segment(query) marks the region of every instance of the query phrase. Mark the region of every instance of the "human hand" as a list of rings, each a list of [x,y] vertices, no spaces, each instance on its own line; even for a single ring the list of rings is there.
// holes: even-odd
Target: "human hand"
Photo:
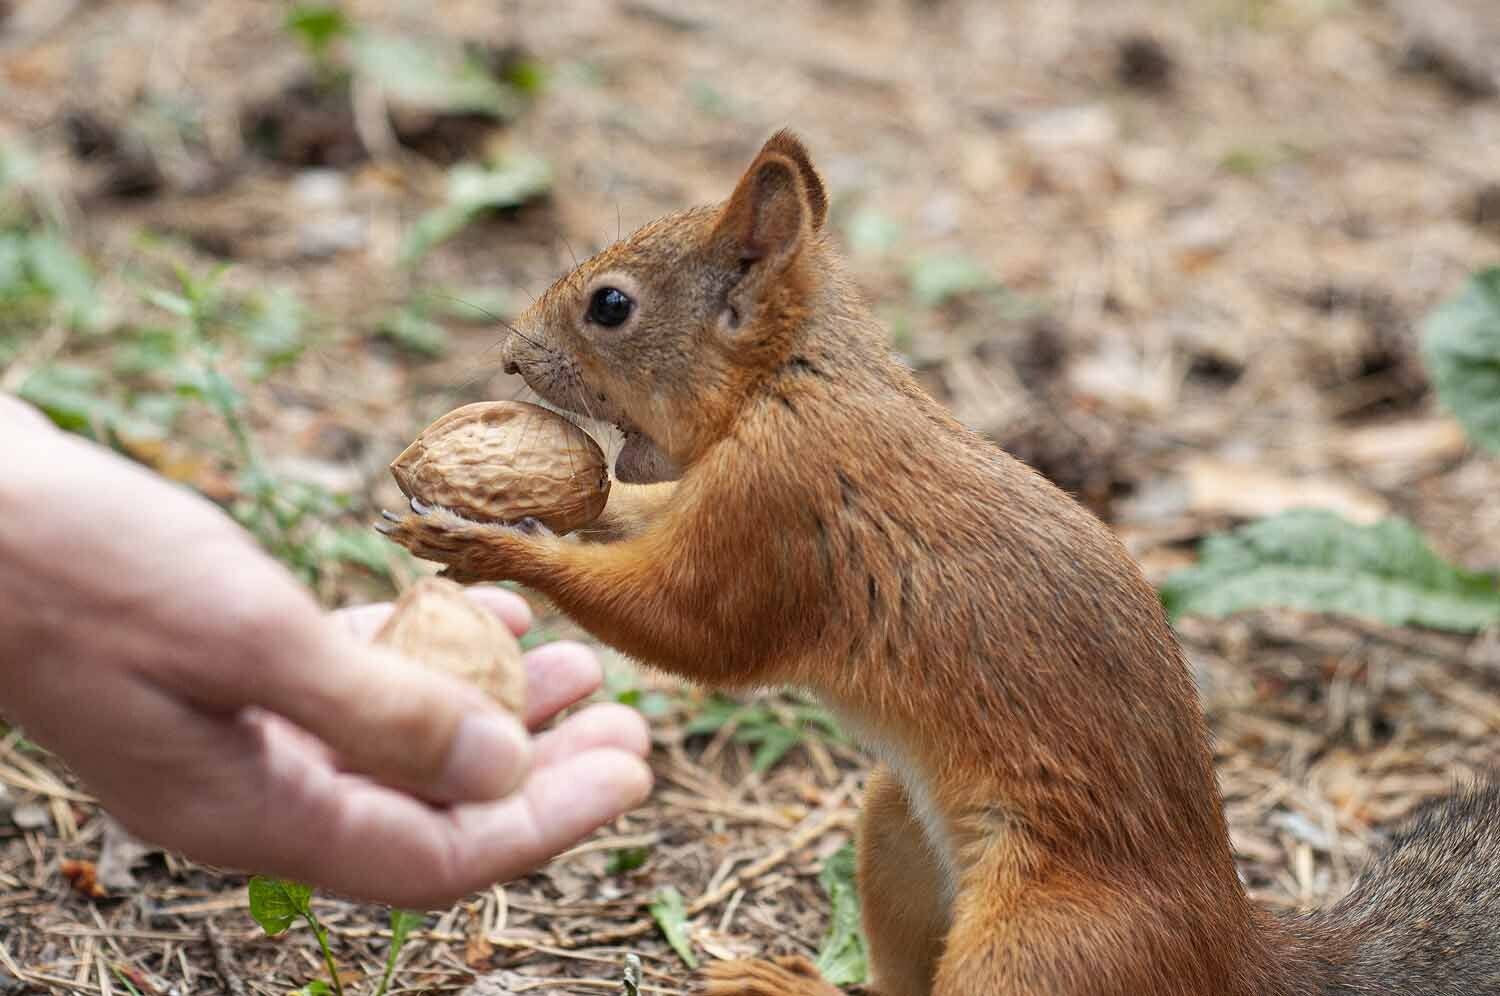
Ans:
[[[0,480],[0,709],[69,764],[104,806],[135,834],[203,862],[290,878],[365,900],[429,909],[526,872],[644,798],[650,787],[646,725],[631,709],[595,704],[535,737],[476,688],[366,643],[391,609],[387,604],[325,614],[299,584],[211,503],[77,437],[56,431],[28,408],[0,394],[0,445],[9,466]],[[528,653],[528,727],[533,729],[599,687],[598,661],[582,646],[557,642]],[[525,602],[505,591],[471,591],[520,634],[530,622]]]

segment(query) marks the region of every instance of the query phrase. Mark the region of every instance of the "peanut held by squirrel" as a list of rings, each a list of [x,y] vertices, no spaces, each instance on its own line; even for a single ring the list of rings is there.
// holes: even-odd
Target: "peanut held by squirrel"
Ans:
[[[1031,469],[966,429],[914,382],[851,282],[826,231],[827,194],[801,142],[785,131],[768,140],[726,202],[667,215],[582,263],[517,320],[505,364],[555,406],[615,423],[626,435],[606,507],[598,520],[565,539],[532,522],[516,527],[475,522],[421,499],[382,528],[458,582],[514,580],[539,590],[598,638],[638,660],[719,689],[795,686],[817,694],[881,761],[869,780],[858,838],[858,872],[873,992],[885,996],[1238,996],[1252,994],[1475,994],[1500,992],[1500,788],[1469,789],[1416,817],[1331,910],[1293,917],[1252,905],[1237,876],[1195,686],[1153,588],[1103,523]],[[698,980],[701,991],[726,996],[830,996],[836,992],[804,958],[713,963]]]

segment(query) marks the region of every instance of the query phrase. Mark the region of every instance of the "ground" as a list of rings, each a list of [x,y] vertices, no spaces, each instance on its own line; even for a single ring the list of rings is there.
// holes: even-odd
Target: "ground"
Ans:
[[[495,360],[504,320],[578,259],[664,211],[723,196],[769,132],[790,125],[805,138],[831,186],[834,225],[860,280],[926,385],[969,424],[1039,467],[1116,527],[1156,582],[1191,561],[1198,537],[1301,503],[1326,505],[1357,521],[1408,516],[1445,556],[1473,570],[1500,568],[1500,460],[1475,451],[1434,397],[1417,350],[1423,317],[1500,251],[1500,104],[1481,40],[1500,36],[1485,2],[1421,5],[1367,0],[992,3],[981,0],[836,0],[761,3],[348,2],[349,23],[405,39],[470,45],[488,68],[487,113],[432,110],[382,72],[357,74],[348,94],[316,67],[281,4],[0,1],[0,145],[28,202],[93,268],[87,321],[1,319],[0,387],[29,394],[89,431],[108,421],[116,446],[229,505],[251,494],[247,466],[274,484],[246,514],[331,606],[384,597],[426,567],[368,540],[371,516],[400,500],[384,466],[428,422],[466,400],[523,395]],[[654,725],[657,787],[650,801],[536,874],[427,918],[402,951],[391,991],[450,991],[494,972],[501,991],[617,992],[625,955],[640,955],[645,993],[683,993],[689,973],[645,907],[670,885],[684,897],[695,957],[817,952],[830,910],[818,871],[850,837],[866,760],[782,698],[729,724],[722,703],[610,657],[610,693],[643,706]],[[1282,908],[1334,900],[1392,821],[1500,755],[1500,647],[1493,633],[1467,638],[1284,611],[1180,623],[1210,718],[1238,862],[1254,895]],[[9,818],[0,818],[0,991],[285,993],[318,976],[323,964],[306,929],[267,939],[246,912],[245,879],[133,847],[66,772],[15,730],[0,745]],[[351,991],[372,992],[385,958],[385,909],[314,898]],[[406,240],[448,197],[448,170],[488,161],[491,209],[423,253]],[[197,385],[222,420],[194,419],[163,371],[192,359],[233,385],[230,399]],[[299,483],[342,504],[270,512]],[[76,875],[94,860],[106,894],[87,896]],[[789,748],[763,772],[753,762],[767,741]],[[540,602],[542,638],[571,631]],[[342,36],[329,51],[330,74],[350,62]],[[1455,34],[1437,13],[1476,18]]]

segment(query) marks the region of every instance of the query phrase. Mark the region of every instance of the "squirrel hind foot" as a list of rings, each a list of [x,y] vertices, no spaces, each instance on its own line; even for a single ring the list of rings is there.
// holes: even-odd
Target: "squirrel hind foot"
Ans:
[[[705,968],[691,991],[698,996],[842,996],[842,991],[828,983],[810,960],[801,956],[789,956],[766,961],[742,960],[719,962]]]

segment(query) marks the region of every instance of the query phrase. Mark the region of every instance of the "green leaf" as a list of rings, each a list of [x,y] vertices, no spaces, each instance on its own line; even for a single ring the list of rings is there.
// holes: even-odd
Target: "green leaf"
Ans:
[[[846,226],[851,249],[856,256],[883,256],[895,247],[903,232],[900,224],[881,212],[871,209],[861,209],[850,218]]]
[[[297,996],[335,996],[336,992],[327,981],[319,979],[310,982],[296,991]]]
[[[704,704],[696,715],[685,724],[683,732],[688,736],[715,733],[728,724],[755,710],[755,704],[742,705],[726,698],[716,696]]]
[[[1199,564],[1169,577],[1161,592],[1163,603],[1173,621],[1185,614],[1218,616],[1265,607],[1282,607],[1362,617],[1392,625],[1411,625],[1470,633],[1500,621],[1500,577],[1465,571],[1440,559],[1411,524],[1397,517],[1367,526],[1354,524],[1325,509],[1300,509],[1246,525],[1230,533],[1210,536],[1201,543]]]
[[[404,237],[400,251],[403,264],[411,265],[437,245],[451,237],[485,212],[519,206],[547,193],[551,189],[552,175],[550,164],[543,158],[531,155],[516,155],[491,164],[458,163],[449,172],[445,204],[422,215]]]
[[[865,944],[861,929],[859,904],[856,885],[854,848],[852,844],[846,844],[825,861],[819,880],[831,903],[831,923],[816,962],[818,968],[829,982],[836,986],[856,985],[864,981],[867,971]]]
[[[407,910],[392,910],[390,916],[390,928],[393,934],[391,945],[393,951],[399,951],[404,944],[411,931],[423,925],[426,918],[423,913]]]
[[[459,163],[449,173],[448,198],[451,203],[478,209],[504,208],[520,205],[549,191],[552,180],[551,166],[546,159],[532,155],[517,155],[483,166],[467,163]]]
[[[241,335],[256,355],[254,378],[258,380],[275,369],[293,362],[305,349],[304,327],[305,315],[303,307],[296,295],[290,292],[278,290],[266,294],[255,301],[238,326]]]
[[[547,86],[548,74],[546,66],[537,60],[526,58],[518,60],[508,67],[502,76],[505,81],[519,91],[531,96],[539,95]]]
[[[62,309],[68,321],[75,326],[92,330],[100,324],[102,311],[98,299],[94,276],[88,264],[75,250],[59,237],[51,234],[37,234],[30,238],[30,268],[35,281],[49,291]]]
[[[1474,273],[1460,292],[1434,310],[1424,323],[1423,353],[1441,403],[1457,418],[1477,444],[1500,453],[1500,265]]]
[[[320,58],[334,40],[349,33],[351,28],[351,22],[338,6],[331,4],[297,4],[288,11],[285,21],[286,28],[299,36],[315,56]]]
[[[310,906],[311,888],[294,882],[255,875],[250,881],[248,887],[250,914],[269,936],[274,936],[285,931],[300,917],[310,917]]]
[[[512,117],[520,108],[519,96],[511,87],[494,78],[481,62],[462,53],[451,53],[434,45],[403,37],[374,32],[361,32],[355,41],[354,58],[360,69],[405,104],[443,112],[484,114],[501,119]]]
[[[611,852],[606,864],[605,871],[607,875],[618,875],[636,870],[643,866],[649,858],[650,852],[646,847],[620,848]]]
[[[99,370],[68,364],[55,364],[38,369],[19,385],[18,393],[21,398],[41,409],[57,426],[73,433],[89,434],[95,425],[106,426],[122,417],[124,413],[113,400],[101,394]]]
[[[759,743],[752,764],[755,771],[759,773],[765,773],[792,748],[803,740],[803,734],[799,729],[778,725],[759,725],[755,727],[737,730],[736,739],[745,743]]]
[[[450,238],[465,227],[478,214],[478,210],[466,205],[446,204],[426,212],[415,221],[403,237],[399,253],[402,264],[409,266],[418,261],[435,247]]]
[[[388,576],[390,572],[390,555],[401,548],[393,548],[389,541],[372,529],[362,526],[345,526],[331,531],[323,543],[319,552],[322,559],[355,564],[379,576]]]
[[[144,299],[159,308],[179,317],[188,318],[193,317],[195,310],[194,303],[188,298],[178,293],[161,288],[144,288],[141,293]]]
[[[912,292],[918,303],[924,306],[939,305],[954,297],[973,292],[998,287],[998,283],[976,262],[964,256],[945,255],[924,257],[911,266],[909,276]]]
[[[426,357],[440,356],[448,344],[448,334],[445,328],[427,318],[425,314],[411,307],[403,307],[386,317],[378,328],[379,334],[414,354]]]
[[[392,938],[381,980],[376,991],[376,996],[382,996],[388,988],[390,979],[393,973],[399,953],[410,931],[421,925],[425,920],[425,916],[414,911],[392,910],[390,916],[390,926]]]
[[[683,898],[675,887],[667,886],[658,894],[658,898],[649,905],[649,910],[669,943],[690,968],[698,968],[698,962],[692,950],[691,942],[687,934],[686,914]]]

